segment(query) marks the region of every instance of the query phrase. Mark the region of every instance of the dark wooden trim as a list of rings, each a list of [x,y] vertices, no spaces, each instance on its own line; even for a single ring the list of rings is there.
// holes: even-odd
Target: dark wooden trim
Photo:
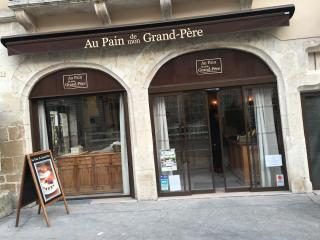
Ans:
[[[283,132],[281,114],[281,110],[279,101],[278,86],[276,86],[276,92],[275,90],[276,98],[276,102],[279,114],[276,115],[279,126],[278,125],[279,129],[277,129],[276,129],[276,133],[278,133],[279,131],[279,135],[277,134],[278,142],[279,150],[283,157],[282,162],[283,162],[283,166],[281,168],[283,172],[284,176],[285,185],[284,189],[287,190],[289,190],[289,182],[287,170],[287,161],[286,152],[284,147]],[[280,189],[283,187],[278,187],[276,188]],[[277,131],[278,130],[278,132]]]
[[[190,193],[193,194],[199,194],[212,193],[216,193],[216,191],[214,187],[213,189],[203,190],[191,190]]]
[[[182,191],[180,192],[171,192],[161,193],[160,191],[159,196],[160,197],[167,197],[182,196],[189,196],[192,194],[189,192]]]
[[[225,155],[223,140],[223,130],[221,118],[221,107],[220,103],[221,103],[219,96],[219,94],[217,91],[217,97],[218,103],[217,107],[219,116],[219,125],[220,135],[219,137],[220,141],[221,157],[223,173],[224,183],[224,187],[225,191],[227,190],[227,186],[226,171],[224,161],[224,153]]]
[[[135,198],[135,194],[134,181],[133,172],[132,153],[131,135],[131,131],[129,121],[129,116],[128,101],[127,92],[123,92],[124,111],[125,117],[126,138],[127,149],[128,167],[129,175],[130,195],[133,198]]]
[[[111,92],[117,92],[125,90],[123,86],[114,78],[110,75],[104,71],[90,68],[80,67],[72,67],[70,68],[63,68],[50,73],[40,78],[38,82],[34,85],[29,95],[29,99],[35,99],[52,98],[64,96],[68,96],[83,95],[104,93]],[[64,81],[70,76],[75,77],[78,75],[84,75],[86,76],[81,78],[87,83],[85,87],[77,87],[73,88],[68,86],[65,86]]]
[[[245,94],[245,88],[243,85],[240,90],[241,90],[242,104],[242,110],[244,118],[244,124],[246,135],[246,148],[249,155],[250,156],[249,140],[248,133],[248,105],[247,100]],[[253,187],[253,181],[252,176],[253,176],[252,172],[253,172],[252,170],[255,166],[255,161],[252,161],[249,156],[249,171],[250,177],[249,175],[250,181],[250,186]]]
[[[174,20],[129,25],[115,26],[104,28],[89,29],[65,32],[57,32],[41,34],[33,34],[16,36],[2,37],[1,41],[4,46],[8,48],[9,55],[56,51],[71,49],[84,48],[87,40],[94,41],[101,40],[102,37],[112,37],[116,36],[121,37],[126,40],[130,39],[131,34],[137,35],[141,40],[143,33],[150,32],[156,34],[167,32],[171,29],[192,28],[202,28],[205,36],[212,34],[253,30],[262,29],[273,27],[288,26],[290,18],[294,15],[295,5],[284,5],[274,7],[245,10],[236,12],[213,15],[209,16],[197,17]]]
[[[209,140],[210,148],[211,166],[211,172],[212,180],[213,190],[215,193],[215,183],[214,166],[213,162],[212,139],[212,131],[211,126],[210,109],[210,104],[208,96],[208,91],[205,90],[204,92],[205,92],[206,110],[207,119],[208,129]],[[219,115],[219,112],[218,113]]]
[[[257,192],[272,191],[287,191],[288,189],[288,187],[258,187],[260,188],[255,188],[251,189],[251,192]]]
[[[15,226],[18,227],[20,218],[20,216],[21,208],[26,204],[22,204],[23,198],[24,183],[26,172],[26,164],[28,164],[27,161],[26,157],[24,157],[23,164],[23,169],[21,181],[20,187],[20,191],[18,203],[17,209],[16,218]],[[29,204],[29,202],[25,203],[28,204]],[[30,203],[33,202],[32,200]]]
[[[252,188],[250,187],[226,187],[225,190],[226,193],[233,192],[248,192],[252,191]]]
[[[296,7],[292,4],[287,5],[278,6],[256,9],[244,10],[236,12],[211,15],[189,18],[185,18],[173,20],[169,20],[154,22],[144,23],[129,25],[120,25],[112,26],[107,28],[103,27],[91,29],[80,30],[76,30],[68,32],[56,32],[40,34],[31,34],[19,35],[13,36],[20,40],[34,40],[35,36],[41,39],[46,39],[50,37],[62,37],[83,35],[87,35],[101,33],[105,33],[106,30],[117,32],[122,31],[139,30],[143,30],[147,28],[174,26],[181,24],[198,23],[200,20],[205,22],[215,20],[231,20],[232,18],[249,17],[259,16],[263,14],[288,13],[291,19],[293,15]],[[11,42],[8,40],[13,37],[5,37],[1,38],[1,42],[4,44]]]
[[[160,178],[158,162],[157,155],[156,138],[155,132],[154,117],[153,108],[154,102],[154,98],[158,96],[149,95],[149,107],[152,132],[153,151],[155,168],[156,174],[156,183],[158,196],[162,195],[161,194],[161,191]]]
[[[191,194],[192,189],[191,184],[191,178],[190,163],[189,159],[186,155],[186,147],[188,142],[187,141],[186,122],[185,103],[185,96],[189,93],[185,92],[181,92],[178,96],[177,94],[178,100],[178,107],[182,113],[181,119],[182,121],[180,122],[183,129],[183,136],[182,155],[182,168],[183,166],[182,173],[184,181],[184,191],[189,194]],[[180,99],[179,101],[179,97],[180,95]],[[186,178],[187,176],[187,180],[186,182]]]
[[[275,76],[266,76],[262,77],[254,77],[250,78],[234,79],[224,79],[208,82],[196,82],[191,84],[161,85],[163,86],[151,87],[149,89],[149,94],[161,93],[165,93],[181,91],[186,91],[197,90],[213,88],[227,87],[231,87],[249,85],[256,85],[261,84],[272,83],[276,82],[276,80]]]
[[[31,130],[32,146],[33,152],[42,150],[40,148],[40,141],[39,124],[38,107],[38,103],[35,101],[29,101],[30,121]],[[37,129],[39,130],[36,130]]]

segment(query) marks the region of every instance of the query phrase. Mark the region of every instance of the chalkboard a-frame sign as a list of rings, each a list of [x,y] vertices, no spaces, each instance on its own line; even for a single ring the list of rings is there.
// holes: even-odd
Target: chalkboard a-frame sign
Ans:
[[[18,205],[16,221],[16,227],[18,226],[20,217],[20,210],[25,206],[33,202],[39,203],[38,214],[40,214],[42,209],[48,228],[50,225],[49,220],[46,211],[46,206],[50,205],[60,200],[63,200],[67,214],[69,214],[69,210],[57,171],[57,170],[52,154],[50,150],[46,151],[36,152],[25,156],[21,184],[20,195]]]

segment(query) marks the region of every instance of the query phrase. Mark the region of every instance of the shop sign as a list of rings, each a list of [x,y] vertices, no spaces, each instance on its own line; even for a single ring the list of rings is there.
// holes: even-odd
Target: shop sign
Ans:
[[[35,170],[36,175],[45,204],[46,203],[51,200],[61,195],[61,191],[55,170],[53,166],[53,162],[51,157],[49,153],[48,154],[39,156],[34,156],[36,157],[31,158],[33,166]]]
[[[81,89],[88,88],[87,74],[85,73],[80,73],[82,74],[63,75],[63,85],[64,89]]]
[[[97,39],[97,38],[92,39],[90,38],[86,39],[83,48],[87,49],[96,48],[114,47],[119,46],[131,45],[135,45],[145,43],[152,43],[157,42],[170,41],[180,39],[190,39],[194,38],[203,37],[204,33],[203,29],[189,27],[187,28],[171,29],[163,31],[153,31],[142,33],[134,33],[121,35],[117,35],[103,36]]]
[[[21,183],[20,193],[17,211],[16,226],[18,226],[20,217],[20,209],[25,206],[36,201],[39,205],[38,214],[42,209],[43,211],[47,226],[50,226],[48,217],[46,211],[46,206],[50,205],[59,200],[63,200],[66,210],[67,214],[69,214],[69,211],[65,197],[58,174],[56,166],[51,151],[47,150],[26,155],[24,162]]]
[[[164,172],[176,171],[177,170],[177,166],[175,150],[173,147],[172,149],[170,149],[160,150],[160,157],[161,171]]]
[[[265,155],[265,161],[266,167],[277,167],[282,166],[282,156],[279,154],[275,155]]]
[[[196,74],[198,75],[217,74],[223,73],[222,66],[222,59],[220,58],[216,58],[212,59],[206,59],[196,60]]]
[[[294,10],[294,6],[284,6],[280,7],[261,9],[257,9],[250,11],[246,11],[221,15],[216,15],[193,18],[179,19],[167,21],[153,22],[142,24],[115,26],[110,26],[103,28],[90,29],[71,31],[28,35],[16,36],[2,37],[1,41],[8,49],[8,55],[27,54],[41,52],[51,52],[75,49],[88,49],[111,48],[125,46],[138,46],[144,44],[149,44],[182,40],[202,38],[212,35],[236,32],[248,31],[289,25],[289,21],[293,14]]]

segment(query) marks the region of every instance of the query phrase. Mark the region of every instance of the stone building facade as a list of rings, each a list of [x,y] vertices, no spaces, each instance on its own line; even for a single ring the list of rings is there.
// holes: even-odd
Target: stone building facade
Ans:
[[[273,6],[292,3],[296,4],[296,12],[291,21],[290,26],[264,30],[221,34],[202,38],[156,43],[136,47],[128,46],[104,49],[84,49],[8,56],[6,47],[0,46],[1,63],[0,68],[0,190],[10,193],[14,202],[19,191],[21,172],[24,155],[33,151],[30,117],[30,104],[29,97],[33,88],[40,79],[49,74],[65,68],[88,68],[103,71],[118,81],[127,92],[128,104],[134,195],[139,200],[154,200],[158,199],[156,168],[154,158],[153,138],[149,102],[149,85],[160,68],[168,61],[184,54],[209,49],[230,49],[241,50],[253,54],[262,60],[272,71],[277,78],[277,82],[282,130],[289,190],[296,193],[311,192],[313,188],[310,178],[301,103],[301,92],[320,90],[320,73],[313,63],[320,46],[319,30],[315,30],[316,23],[311,22],[306,19],[320,21],[316,13],[308,10],[319,4],[312,0],[302,4],[297,1],[268,1],[268,5]],[[121,1],[10,1],[0,5],[0,36],[49,32],[53,30],[69,31],[79,27],[77,22],[68,19],[67,14],[72,14],[76,20],[83,14],[83,18],[92,20],[86,23],[86,27],[107,26],[123,22],[127,23],[140,22],[162,19],[174,19],[178,17],[211,14],[251,8],[269,7],[261,1],[223,1],[215,6],[204,0],[202,7],[197,6],[196,11],[192,11],[192,4],[183,7],[179,1],[164,0],[157,4],[141,3],[143,5],[133,9],[137,15],[129,19],[121,18],[130,9]],[[59,22],[55,24],[49,21],[60,18],[58,13],[50,15],[51,8],[55,10],[63,8],[67,9],[62,14],[68,24],[64,26]],[[139,17],[139,7],[143,9],[144,4],[146,9],[154,9],[144,17]],[[91,6],[93,12],[78,12],[79,7]],[[309,30],[301,27],[302,23],[310,22]],[[49,13],[48,19],[44,16]],[[70,2],[67,6],[65,2]]]

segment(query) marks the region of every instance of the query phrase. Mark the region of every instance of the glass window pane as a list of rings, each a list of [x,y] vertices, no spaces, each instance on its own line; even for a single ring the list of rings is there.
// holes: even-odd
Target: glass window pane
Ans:
[[[161,192],[178,192],[185,191],[185,184],[187,184],[186,176],[184,173],[186,166],[183,155],[184,139],[181,116],[181,100],[180,96],[166,96],[162,97],[156,97],[154,100],[153,110],[156,145],[158,163],[160,187]]]
[[[246,140],[246,136],[245,123],[243,109],[243,102],[242,93],[240,88],[229,88],[221,90],[218,94],[220,118],[222,130],[223,158],[223,168],[225,176],[226,188],[239,188],[250,187],[249,155],[247,151],[248,147]]]
[[[125,125],[123,99],[120,94],[104,94],[106,95],[64,97],[39,101],[39,105],[44,102],[44,109],[39,108],[39,116],[45,114],[46,118],[39,118],[40,133],[48,132],[48,136],[49,144],[56,159],[60,177],[65,190],[66,194],[70,195],[104,193],[122,193],[129,194],[128,164],[127,159],[125,132]],[[45,141],[45,137],[41,137],[41,141]],[[45,146],[44,142],[41,146]]]
[[[249,150],[251,163],[251,167],[253,187],[257,188],[260,187],[284,187],[284,179],[283,166],[284,157],[281,153],[279,147],[280,123],[278,122],[279,118],[279,114],[277,100],[276,87],[256,87],[246,89],[245,98],[247,107],[248,129],[247,135],[249,143]]]
[[[189,169],[191,186],[191,190],[212,190],[213,188],[212,163],[211,150],[209,134],[207,105],[208,105],[207,99],[207,95],[203,92],[194,92],[196,93],[185,94],[184,97],[185,126],[185,137],[186,141],[185,148],[186,159],[187,159],[189,165]]]

